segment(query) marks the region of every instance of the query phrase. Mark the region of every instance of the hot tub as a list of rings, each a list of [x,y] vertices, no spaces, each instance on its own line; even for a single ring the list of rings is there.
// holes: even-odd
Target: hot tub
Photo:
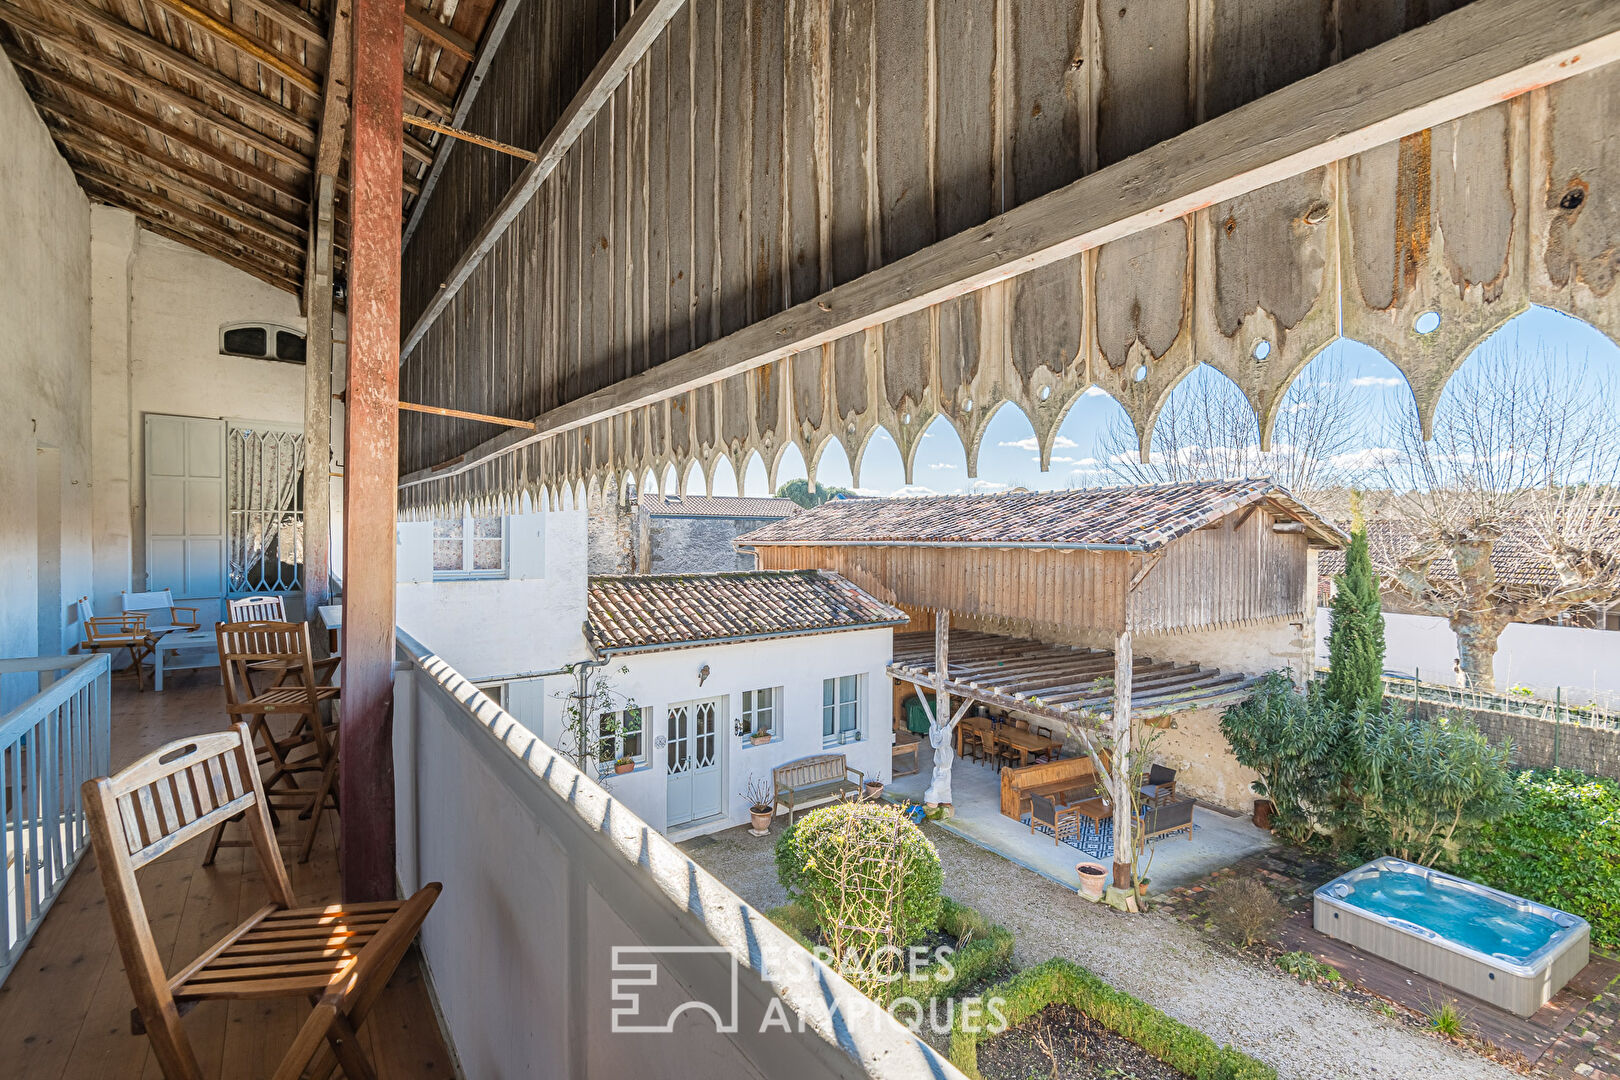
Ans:
[[[1577,916],[1404,860],[1385,856],[1337,878],[1314,891],[1314,929],[1525,1017],[1532,1015],[1589,962],[1589,925]]]

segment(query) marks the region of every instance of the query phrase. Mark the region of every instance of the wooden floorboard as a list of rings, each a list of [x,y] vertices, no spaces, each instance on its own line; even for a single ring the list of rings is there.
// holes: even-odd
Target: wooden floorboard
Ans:
[[[7,1080],[163,1080],[144,1037],[130,1035],[131,994],[119,960],[94,857],[87,852],[0,993],[0,1075]],[[157,946],[172,972],[267,901],[261,873],[249,848],[223,848],[213,868],[200,865],[206,838],[202,836],[139,872]],[[271,1074],[309,1010],[299,1001],[204,1002],[184,1020],[207,1076],[231,1080],[261,1080]],[[112,760],[115,770],[170,740],[224,727],[223,699],[216,674],[203,671],[173,675],[165,693],[137,692],[130,681],[115,679],[112,712]],[[455,1076],[430,1000],[415,953],[404,962],[360,1033],[381,1079]],[[298,865],[295,853],[304,822],[284,819],[280,837],[294,891],[301,905],[338,900],[337,816],[329,812],[323,820],[310,863]]]

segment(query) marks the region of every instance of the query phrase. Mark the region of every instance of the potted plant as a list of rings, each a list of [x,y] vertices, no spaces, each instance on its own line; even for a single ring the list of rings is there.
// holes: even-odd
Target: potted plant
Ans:
[[[1095,900],[1100,900],[1104,894],[1108,872],[1103,866],[1088,862],[1077,864],[1077,870],[1080,886],[1080,894]]]
[[[766,729],[756,729],[751,734],[750,739],[753,745],[762,745],[771,741],[772,737],[772,733]]]
[[[1273,802],[1268,799],[1256,799],[1253,804],[1253,811],[1252,820],[1257,827],[1268,831],[1271,829],[1271,819],[1275,808]]]
[[[635,766],[635,762],[633,758],[626,756],[615,759],[614,766],[614,774],[619,775],[628,773],[634,770]]]
[[[880,800],[885,786],[885,782],[881,773],[877,773],[864,782],[864,799],[869,802],[876,802]]]
[[[774,786],[766,779],[751,773],[740,795],[749,802],[752,822],[751,832],[758,837],[768,833],[774,814]]]
[[[1143,877],[1136,881],[1136,892],[1139,897],[1145,897],[1151,882],[1149,878]]]

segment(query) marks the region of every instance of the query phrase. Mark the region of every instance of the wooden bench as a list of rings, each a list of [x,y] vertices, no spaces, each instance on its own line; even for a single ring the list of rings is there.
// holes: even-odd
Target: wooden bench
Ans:
[[[864,782],[864,772],[849,767],[844,754],[821,754],[802,758],[771,770],[774,789],[773,807],[787,807],[791,826],[795,811],[810,804],[859,794]]]
[[[895,732],[891,756],[891,777],[915,774],[919,772],[918,751],[921,740],[920,736],[912,734],[908,731]]]
[[[1018,768],[1004,768],[1001,772],[1001,814],[1020,821],[1030,808],[1031,796],[1037,794],[1047,797],[1072,792],[1076,798],[1087,798],[1096,791],[1100,779],[1089,754]]]

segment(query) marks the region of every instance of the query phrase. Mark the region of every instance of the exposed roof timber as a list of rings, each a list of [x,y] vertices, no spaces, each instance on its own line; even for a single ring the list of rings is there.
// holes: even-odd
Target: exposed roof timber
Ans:
[[[407,73],[404,75],[403,94],[405,99],[439,116],[448,117],[453,114],[453,107],[450,97],[417,76]]]
[[[79,0],[54,0],[52,9],[150,59],[265,122],[290,131],[313,143],[315,134],[313,123],[292,110],[223,75],[186,54],[166,45],[134,27]],[[0,12],[20,11],[8,0],[0,0]]]
[[[506,432],[461,455],[458,473],[526,443],[666,399],[979,289],[1425,129],[1536,88],[1596,69],[1620,57],[1620,5],[1602,0],[1476,0],[1471,4],[1003,214],[714,342],[540,415],[534,436]],[[415,345],[529,196],[514,188],[407,337],[402,355]],[[402,486],[444,477],[445,470],[421,469],[402,478]]]
[[[532,161],[536,159],[537,154],[503,142],[421,117],[405,114],[404,121],[407,126],[414,126],[435,132],[457,140],[480,146],[498,152]]]
[[[0,20],[32,36],[51,51],[76,59],[133,89],[157,99],[189,115],[196,122],[212,126],[260,152],[301,170],[309,169],[309,157],[301,151],[247,125],[210,104],[150,75],[90,45],[69,32],[44,21],[4,0],[0,0]],[[72,74],[46,69],[19,56],[17,50],[7,48],[7,53],[15,63],[87,96],[100,93]],[[149,117],[126,102],[114,106],[104,99],[101,103],[154,127],[165,126],[161,120]]]
[[[321,116],[312,184],[318,184],[320,175],[329,174],[335,177],[341,166],[345,146],[349,112],[348,101],[352,62],[351,0],[335,0],[333,7],[334,17],[332,34],[329,42],[328,63],[322,94]],[[313,191],[308,201],[315,202]]]
[[[294,291],[290,280],[284,276],[289,271],[271,268],[268,264],[258,262],[248,253],[238,250],[229,250],[212,240],[177,230],[151,214],[122,202],[116,203],[134,212],[139,220],[142,228],[205,254],[284,291]]]
[[[417,10],[408,1],[405,6],[405,22],[407,27],[430,39],[449,52],[465,61],[473,61],[477,49],[474,43],[439,20],[430,12]]]
[[[307,201],[303,185],[282,179],[269,171],[235,157],[226,149],[201,141],[189,133],[137,108],[127,100],[103,93],[94,85],[34,62],[11,49],[6,49],[14,66],[45,82],[147,129],[152,133],[179,145],[301,205]],[[77,124],[95,126],[94,120],[83,108],[83,103],[71,103],[36,96],[36,105]],[[131,147],[136,146],[123,135],[98,125],[97,133]]]
[[[329,37],[327,28],[321,21],[296,5],[280,0],[233,0],[235,5],[249,9],[281,27],[290,34],[323,49],[327,48]]]
[[[188,212],[160,196],[124,185],[107,184],[99,173],[86,171],[80,174],[81,180],[97,190],[91,192],[92,197],[128,209],[145,220],[156,222],[179,236],[192,237],[209,245],[208,255],[219,253],[230,254],[239,261],[259,266],[263,272],[290,283],[297,271],[277,254],[260,249],[250,248],[220,226]]]
[[[463,125],[482,84],[490,64],[523,0],[498,0],[498,5],[488,21],[475,58],[462,80],[450,123],[458,127]],[[419,194],[414,198],[403,235],[402,249],[409,244],[453,145],[453,140],[441,139],[426,176],[422,181]]]
[[[254,245],[265,257],[293,263],[302,256],[302,244],[300,240],[282,235],[261,226],[248,227],[239,214],[229,220],[230,224],[212,219],[205,214],[155,192],[145,190],[121,178],[89,168],[80,168],[77,172],[80,178],[167,212],[175,218],[201,228],[216,230],[236,243],[247,245],[241,237],[232,237],[231,225],[236,225],[259,236],[261,240]],[[224,217],[223,213],[209,200],[178,182],[146,178],[142,180],[164,186],[171,196],[178,195],[205,206],[212,213]]]
[[[408,354],[459,288],[595,118],[630,71],[662,33],[685,0],[646,0],[635,10],[541,143],[535,161],[528,165],[475,236],[467,251],[458,259],[432,304],[422,313],[401,347],[401,358]]]
[[[318,73],[300,63],[278,52],[267,43],[253,39],[236,26],[192,5],[184,0],[147,0],[202,31],[309,93],[319,94],[321,85]]]

